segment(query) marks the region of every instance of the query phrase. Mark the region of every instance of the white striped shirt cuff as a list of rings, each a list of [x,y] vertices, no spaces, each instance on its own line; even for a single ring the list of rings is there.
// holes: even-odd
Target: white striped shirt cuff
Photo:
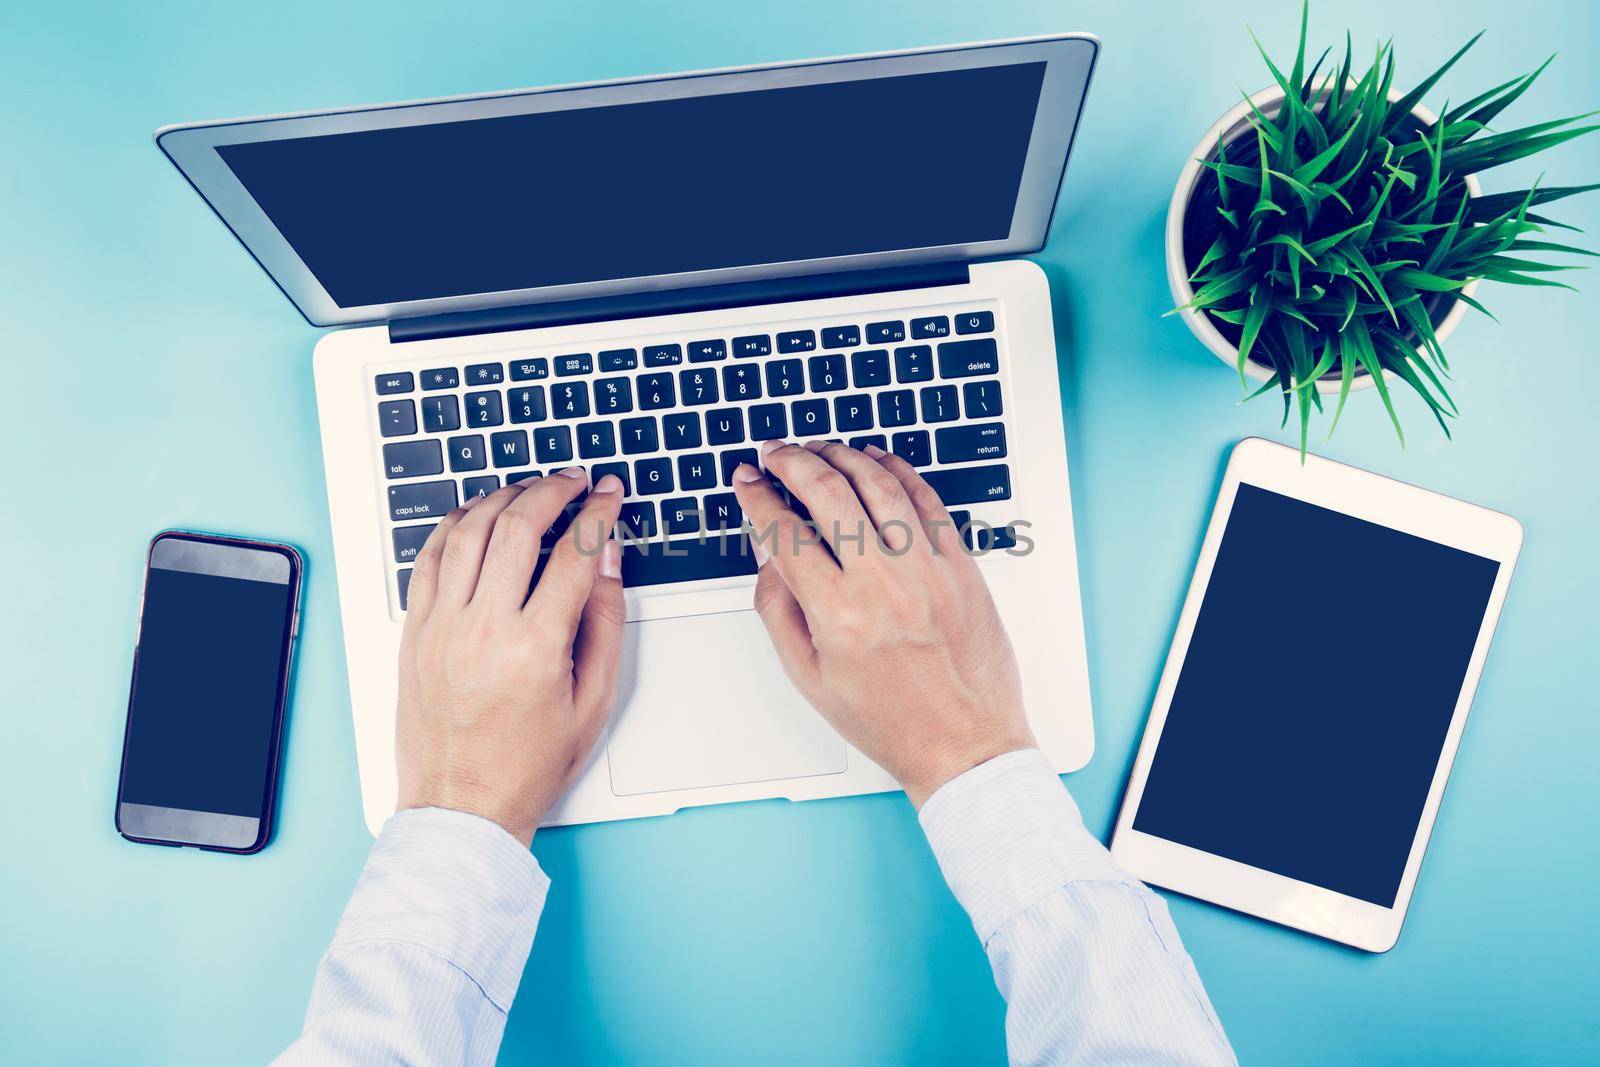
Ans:
[[[509,1010],[525,965],[550,882],[528,849],[497,824],[475,815],[439,808],[423,808],[400,811],[388,819],[374,846],[335,935],[332,950],[359,945],[406,944],[434,954],[466,974],[502,1012]]]
[[[1109,881],[1139,885],[1113,862],[1108,852],[1084,827],[1077,808],[1045,754],[1036,748],[999,755],[944,784],[922,807],[919,819],[940,867],[955,896],[968,913],[982,944],[1006,923],[1063,886],[1077,881]]]

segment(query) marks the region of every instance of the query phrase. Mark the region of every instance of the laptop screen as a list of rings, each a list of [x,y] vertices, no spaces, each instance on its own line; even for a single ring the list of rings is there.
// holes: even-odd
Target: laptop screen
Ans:
[[[1028,62],[217,146],[224,162],[340,308],[1000,240],[1011,228],[1047,63]]]

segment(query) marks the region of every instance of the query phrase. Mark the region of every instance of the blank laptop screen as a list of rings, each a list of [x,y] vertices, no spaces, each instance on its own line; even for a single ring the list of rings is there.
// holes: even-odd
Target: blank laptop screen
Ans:
[[[1004,239],[1009,235],[1046,64],[1034,62],[222,146],[216,150],[338,305],[347,307]]]

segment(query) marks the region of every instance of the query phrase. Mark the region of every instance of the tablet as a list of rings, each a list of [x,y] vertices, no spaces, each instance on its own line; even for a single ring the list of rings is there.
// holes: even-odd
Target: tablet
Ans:
[[[1509,516],[1327,460],[1258,439],[1246,439],[1232,452],[1118,819],[1111,853],[1128,871],[1153,884],[1377,953],[1394,947],[1522,541],[1521,525]]]

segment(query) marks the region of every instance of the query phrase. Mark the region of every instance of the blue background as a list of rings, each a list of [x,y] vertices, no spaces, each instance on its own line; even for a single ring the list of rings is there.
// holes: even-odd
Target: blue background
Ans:
[[[311,975],[369,845],[359,804],[310,367],[317,332],[306,326],[149,143],[160,123],[1078,29],[1097,31],[1106,45],[1044,263],[1053,283],[1099,751],[1068,783],[1096,833],[1109,831],[1229,446],[1243,435],[1278,433],[1274,400],[1238,406],[1239,382],[1165,311],[1161,224],[1184,155],[1219,113],[1268,80],[1243,28],[1248,21],[1278,55],[1293,47],[1292,4],[985,2],[460,3],[75,4],[12,0],[0,16],[0,344],[7,561],[0,621],[0,1041],[13,1061],[160,1063],[265,1060],[297,1033]],[[1411,444],[1400,450],[1373,394],[1357,396],[1326,454],[1514,514],[1528,538],[1404,933],[1393,953],[1373,957],[1180,898],[1173,913],[1239,1054],[1247,1063],[1592,1060],[1600,1046],[1597,855],[1596,526],[1600,519],[1590,387],[1600,326],[1600,279],[1583,275],[1584,295],[1485,286],[1501,324],[1472,316],[1449,342],[1463,418],[1448,444],[1416,402],[1401,402]],[[762,803],[540,834],[534,850],[556,881],[506,1037],[506,1061],[999,1063],[1003,1008],[970,927],[945,890],[904,799],[887,796],[805,804]],[[166,525],[289,539],[308,553],[308,585],[277,839],[260,857],[241,858],[127,845],[113,833],[112,810],[142,558],[147,538]],[[1600,7],[1584,2],[1318,5],[1316,39],[1397,37],[1403,82],[1415,81],[1480,26],[1491,32],[1431,101],[1463,98],[1566,50],[1508,118],[1530,122],[1600,106]],[[1563,183],[1600,176],[1600,137],[1486,176],[1493,191],[1548,171]],[[1307,656],[1306,686],[1371,654],[1354,648]],[[1317,590],[1284,597],[1280,629],[1317,618]],[[1600,196],[1562,206],[1568,221],[1600,229]],[[1362,564],[1329,554],[1320,577]]]

